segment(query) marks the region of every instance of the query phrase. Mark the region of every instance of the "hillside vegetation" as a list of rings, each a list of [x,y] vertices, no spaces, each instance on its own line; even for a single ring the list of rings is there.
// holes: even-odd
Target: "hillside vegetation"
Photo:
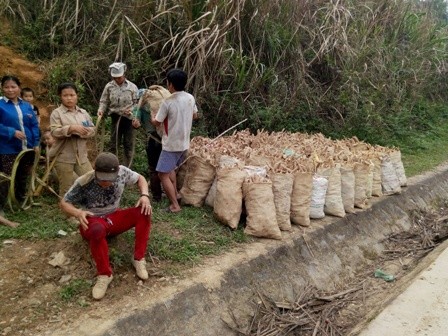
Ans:
[[[202,121],[195,127],[195,133],[214,136],[247,117],[249,119],[240,128],[318,132],[336,138],[356,135],[367,142],[416,148],[421,145],[415,135],[433,132],[446,123],[448,94],[447,68],[448,52],[447,3],[442,0],[374,0],[282,0],[137,0],[120,2],[115,0],[0,0],[2,15],[11,23],[7,33],[2,32],[2,39],[33,60],[39,60],[48,75],[49,100],[55,100],[55,86],[63,81],[76,81],[82,90],[82,104],[96,112],[97,101],[108,78],[107,67],[112,61],[125,61],[129,67],[128,77],[140,87],[164,83],[164,75],[171,67],[183,67],[190,75],[188,90],[197,97],[203,116]]]

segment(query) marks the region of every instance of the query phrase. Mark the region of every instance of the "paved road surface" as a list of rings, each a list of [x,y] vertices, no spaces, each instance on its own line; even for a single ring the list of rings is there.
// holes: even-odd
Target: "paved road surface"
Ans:
[[[446,249],[423,271],[415,278],[409,287],[386,307],[359,335],[362,336],[376,336],[380,335],[387,336],[439,336],[448,335],[448,248],[444,248]]]

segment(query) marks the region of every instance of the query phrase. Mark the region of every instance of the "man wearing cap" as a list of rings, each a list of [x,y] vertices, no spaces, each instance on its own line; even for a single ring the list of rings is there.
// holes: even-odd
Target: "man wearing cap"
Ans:
[[[146,268],[145,256],[151,223],[151,207],[146,179],[141,175],[122,165],[119,165],[118,159],[113,153],[100,153],[96,159],[94,170],[79,177],[64,196],[60,203],[61,208],[67,215],[76,217],[80,224],[80,233],[89,243],[91,253],[97,267],[97,281],[92,291],[93,297],[98,300],[104,297],[109,284],[113,280],[112,271],[109,260],[108,247],[106,237],[115,236],[135,227],[135,245],[132,263],[139,278],[145,280],[149,277]],[[137,184],[140,191],[140,197],[135,207],[126,209],[118,209],[125,186]]]
[[[114,62],[109,67],[109,72],[113,80],[106,84],[100,99],[99,107],[97,112],[98,116],[111,115],[111,132],[110,151],[116,154],[119,146],[123,145],[124,153],[124,158],[123,165],[129,167],[132,161],[135,137],[134,129],[132,125],[133,114],[132,109],[138,100],[137,96],[138,90],[137,86],[125,78],[126,64],[119,62]]]

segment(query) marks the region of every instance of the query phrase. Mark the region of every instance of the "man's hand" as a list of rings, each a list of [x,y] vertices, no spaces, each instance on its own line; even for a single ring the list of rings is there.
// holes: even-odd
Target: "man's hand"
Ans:
[[[141,125],[140,121],[137,119],[133,119],[132,122],[132,126],[135,128],[139,128]]]
[[[149,216],[152,212],[152,207],[150,203],[149,196],[145,195],[142,195],[137,202],[136,207],[141,207],[141,213],[146,215]]]
[[[79,210],[78,214],[76,216],[77,220],[78,219],[81,226],[83,230],[87,230],[88,228],[88,221],[87,217],[91,216],[95,216],[94,215],[92,212],[83,210]]]
[[[155,118],[156,117],[151,117],[151,124],[155,126],[156,127],[158,127],[161,123],[162,122],[158,122]]]

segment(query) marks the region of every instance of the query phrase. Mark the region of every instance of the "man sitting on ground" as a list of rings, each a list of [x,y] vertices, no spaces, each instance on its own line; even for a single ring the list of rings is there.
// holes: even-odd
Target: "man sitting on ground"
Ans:
[[[113,153],[100,153],[96,159],[94,170],[79,177],[61,200],[60,205],[63,212],[78,219],[80,224],[80,232],[83,238],[89,242],[90,250],[95,262],[97,270],[97,281],[92,291],[93,297],[98,300],[103,298],[113,277],[109,259],[108,246],[106,237],[115,236],[135,227],[135,243],[134,256],[132,263],[139,278],[145,281],[148,277],[145,258],[151,223],[151,207],[146,179],[141,175],[119,164],[118,158]],[[118,209],[125,185],[132,185],[137,183],[140,193],[140,197],[135,207],[126,209]],[[82,208],[74,207],[77,205]]]

